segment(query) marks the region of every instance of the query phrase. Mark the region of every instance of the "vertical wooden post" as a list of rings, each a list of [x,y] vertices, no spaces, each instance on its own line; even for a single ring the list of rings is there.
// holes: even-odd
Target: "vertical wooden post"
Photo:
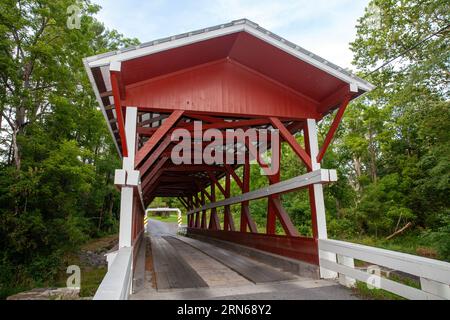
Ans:
[[[245,160],[243,168],[242,191],[242,193],[246,193],[249,192],[250,186],[250,166],[249,153],[250,152],[246,151],[245,158]],[[249,211],[249,201],[245,201],[241,203],[240,230],[242,232],[247,232],[247,227],[248,223],[247,214]]]
[[[134,188],[131,186],[122,186],[121,189],[120,217],[119,236],[119,248],[132,246],[133,236],[133,216],[134,208],[133,204],[134,198]],[[135,142],[136,142],[135,138],[137,122],[137,107],[127,107],[126,110],[125,136],[129,138],[126,141],[128,152],[128,156],[123,158],[123,170],[125,170],[128,176],[134,170],[134,162],[136,146]]]
[[[189,217],[189,224],[188,224],[190,228],[193,228],[194,226],[194,214],[190,214]],[[194,200],[193,202],[193,197],[192,195],[188,197],[189,204],[190,206],[190,210],[194,209],[195,207]]]
[[[231,205],[228,205],[224,207],[224,230],[227,231],[235,231],[234,221],[231,213],[230,206]],[[224,196],[225,198],[229,198],[231,193],[231,177],[230,173],[227,172],[225,176],[225,192]]]
[[[203,229],[206,229],[206,210],[203,210],[201,216],[201,226],[199,226]],[[203,190],[201,192],[201,201],[202,205],[205,205],[205,194]]]
[[[210,215],[209,229],[216,230],[220,230],[220,225],[219,220],[217,214],[217,209],[212,207]],[[215,188],[215,184],[213,182],[211,185],[211,202],[213,202],[213,204],[216,200]]]
[[[195,228],[200,228],[200,212],[196,212],[195,215]],[[198,193],[195,194],[196,206],[198,208],[202,206],[202,205],[201,201],[198,196]]]
[[[327,232],[325,208],[322,184],[316,184],[309,186],[309,193],[312,221],[312,231],[314,239],[327,239]],[[315,119],[307,119],[306,127],[304,131],[305,146],[311,159],[311,170],[317,170],[321,168],[320,163],[317,162],[317,157],[319,150],[318,146],[317,127]],[[337,273],[320,267],[320,274],[322,278],[337,278]],[[332,253],[319,250],[319,258],[330,260],[336,262],[336,255]]]
[[[274,199],[280,199],[279,195],[272,195],[268,197],[267,223],[266,221],[266,233],[269,234],[276,234],[276,225],[277,211],[276,213],[277,208],[275,206],[273,202]],[[278,149],[278,154],[279,164],[277,173],[274,175],[272,175],[272,179],[269,179],[269,184],[280,182],[280,178],[281,156],[281,142],[280,145]],[[272,148],[272,152],[274,151]]]

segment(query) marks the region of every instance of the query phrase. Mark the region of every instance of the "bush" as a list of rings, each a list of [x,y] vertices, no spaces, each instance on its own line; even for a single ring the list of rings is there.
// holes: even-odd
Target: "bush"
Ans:
[[[440,259],[450,261],[450,213],[445,213],[441,215],[440,214],[441,226],[434,231],[425,231],[422,236],[425,241],[431,246],[437,248],[439,255]]]

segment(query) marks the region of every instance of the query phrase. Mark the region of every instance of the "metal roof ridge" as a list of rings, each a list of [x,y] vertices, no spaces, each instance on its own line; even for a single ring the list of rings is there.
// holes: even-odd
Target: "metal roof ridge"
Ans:
[[[127,47],[119,50],[116,50],[85,58],[87,62],[91,62],[113,56],[119,55],[123,53],[132,51],[184,38],[188,38],[193,36],[231,27],[240,25],[247,26],[266,35],[280,43],[287,46],[296,51],[313,59],[319,63],[329,67],[355,80],[364,84],[371,89],[375,88],[371,83],[357,76],[351,71],[339,66],[304,48],[262,27],[258,24],[246,18],[241,18],[243,19],[234,20],[230,22],[196,30],[157,39],[134,46]]]

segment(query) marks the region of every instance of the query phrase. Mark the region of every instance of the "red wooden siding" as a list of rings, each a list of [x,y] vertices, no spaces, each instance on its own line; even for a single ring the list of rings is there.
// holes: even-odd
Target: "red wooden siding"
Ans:
[[[302,237],[293,237],[278,235],[263,234],[242,232],[217,230],[213,230],[194,228],[188,228],[188,234],[206,236],[236,243],[246,246],[269,252],[295,259],[318,265],[319,261],[318,252],[318,248],[316,240],[312,238]]]
[[[294,119],[319,118],[319,114],[316,112],[317,104],[286,87],[268,79],[257,73],[228,60],[219,61],[136,84],[127,86],[125,105],[138,106],[141,111],[150,108],[163,111],[177,109],[218,114],[260,116],[275,116]]]

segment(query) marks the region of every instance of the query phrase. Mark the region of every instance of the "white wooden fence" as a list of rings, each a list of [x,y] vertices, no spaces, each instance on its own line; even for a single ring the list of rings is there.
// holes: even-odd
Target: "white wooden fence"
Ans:
[[[111,263],[106,274],[99,287],[93,299],[96,300],[127,300],[131,290],[132,274],[133,247],[123,247],[113,254],[115,254],[114,260]]]
[[[341,241],[326,239],[328,240],[319,240],[319,250],[329,252],[337,255],[337,262],[324,259],[320,259],[320,266],[338,273],[340,283],[349,286],[353,286],[356,280],[368,283],[374,283],[375,286],[403,297],[410,299],[428,300],[429,299],[445,299],[450,300],[450,263],[403,253],[372,247]],[[420,289],[416,288],[354,268],[354,259],[361,260],[379,266],[385,267],[413,275],[420,278]]]

